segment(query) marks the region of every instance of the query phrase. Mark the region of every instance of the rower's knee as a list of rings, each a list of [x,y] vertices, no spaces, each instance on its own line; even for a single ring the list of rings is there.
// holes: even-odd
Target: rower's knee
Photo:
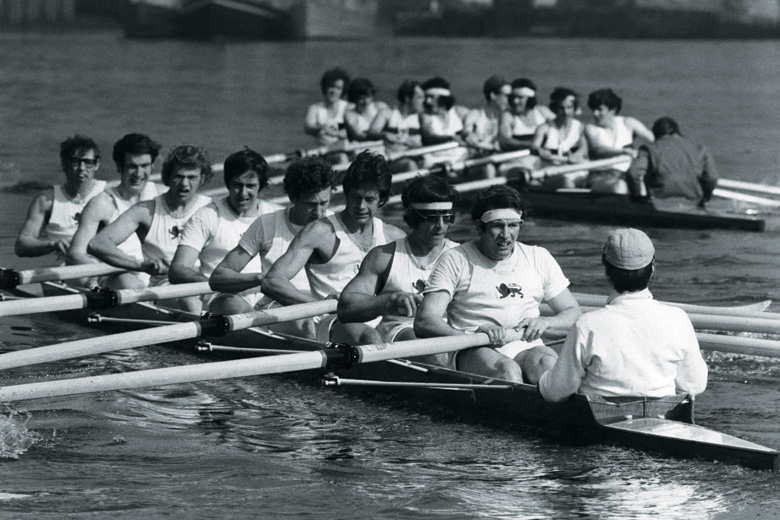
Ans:
[[[209,305],[208,309],[210,313],[227,315],[251,312],[253,309],[245,299],[235,295],[229,294],[220,294],[213,299]]]
[[[555,351],[549,347],[543,346],[539,346],[527,351],[523,352],[515,358],[521,368],[527,383],[532,384],[536,384],[543,373],[551,369],[554,365],[558,357]]]

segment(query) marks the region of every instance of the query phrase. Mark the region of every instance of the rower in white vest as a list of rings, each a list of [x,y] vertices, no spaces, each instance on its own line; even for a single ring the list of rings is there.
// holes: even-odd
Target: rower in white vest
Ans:
[[[400,86],[397,93],[398,106],[392,108],[386,107],[378,112],[369,129],[369,138],[383,139],[386,151],[393,153],[401,152],[422,146],[419,116],[423,109],[424,93],[419,82],[411,80],[406,80]],[[402,157],[390,162],[391,171],[395,173],[414,170],[420,167],[415,159],[407,157]]]
[[[557,357],[556,352],[543,344],[540,338],[545,332],[564,336],[581,312],[579,305],[568,289],[569,283],[557,263],[546,249],[517,242],[523,219],[524,203],[515,189],[505,186],[494,186],[480,193],[472,211],[479,238],[442,253],[430,277],[414,322],[414,332],[420,337],[450,336],[478,332],[485,332],[490,339],[490,346],[470,349],[457,353],[456,369],[515,382],[536,383],[543,372],[552,367]],[[504,343],[506,329],[522,330],[522,340]],[[539,305],[543,302],[547,302],[557,315],[550,317],[540,317]]]
[[[452,93],[448,81],[440,77],[434,77],[425,81],[422,85],[425,94],[424,109],[420,116],[420,128],[422,144],[427,146],[454,141],[462,145],[465,144],[462,135],[464,129],[463,122],[468,111],[466,107],[455,105],[455,98]],[[429,154],[424,157],[424,166],[426,167],[445,162],[451,163],[465,160],[468,156],[468,150],[464,146],[453,149]]]
[[[94,178],[100,164],[100,151],[98,145],[91,139],[78,134],[60,143],[60,161],[66,180],[63,184],[57,185],[37,196],[30,204],[26,218],[15,244],[15,253],[21,257],[35,257],[54,252],[60,265],[65,265],[65,256],[78,227],[80,216],[88,202],[104,190],[106,185],[105,181]]]
[[[102,230],[89,243],[87,252],[104,262],[130,271],[145,272],[151,275],[150,285],[168,284],[168,271],[185,224],[196,211],[211,202],[211,198],[197,193],[198,189],[209,181],[212,175],[211,163],[204,149],[190,145],[181,145],[171,151],[162,165],[162,182],[170,188],[163,194],[151,200],[139,202]],[[133,234],[137,234],[142,244],[143,259],[139,259],[122,252],[118,246]],[[187,306],[183,304],[186,309],[196,311]]]
[[[366,151],[358,155],[345,174],[343,182],[343,189],[346,200],[346,208],[337,214],[308,224],[293,240],[288,251],[275,263],[261,283],[263,292],[283,305],[312,302],[328,298],[337,298],[345,286],[358,272],[359,266],[370,249],[406,236],[401,230],[378,219],[375,215],[391,194],[392,178],[386,159],[381,155]],[[338,322],[335,327],[331,316],[318,322],[317,339],[356,343],[361,340],[351,336],[349,330]],[[293,287],[291,280],[304,268],[310,283],[311,292],[307,294]]]
[[[160,145],[143,134],[130,133],[124,136],[114,144],[112,157],[120,177],[120,184],[107,189],[90,200],[82,212],[77,231],[74,236],[67,254],[67,264],[86,264],[99,261],[87,253],[87,248],[90,241],[101,229],[115,220],[137,202],[153,199],[164,191],[164,186],[149,182],[153,165],[159,153]],[[112,275],[88,281],[88,285],[96,284],[116,289],[132,288],[136,289],[144,287],[149,284],[149,274],[139,272],[129,272]],[[129,256],[142,260],[142,247],[138,236],[134,234],[117,247]]]
[[[305,133],[314,136],[319,144],[325,146],[333,146],[346,143],[347,136],[345,116],[350,104],[344,99],[347,87],[350,81],[349,75],[342,69],[337,67],[328,70],[324,73],[320,81],[320,86],[324,101],[310,105],[306,113],[304,128]],[[350,157],[344,152],[333,152],[325,155],[327,159],[333,164],[348,162]]]
[[[319,157],[310,157],[293,161],[287,168],[283,181],[284,189],[292,203],[292,207],[261,215],[251,224],[234,249],[230,251],[214,270],[209,279],[212,289],[223,293],[211,304],[214,310],[219,300],[219,309],[212,311],[224,314],[234,314],[275,307],[281,305],[266,295],[258,302],[253,298],[245,298],[246,294],[258,292],[264,275],[280,257],[286,253],[295,237],[306,225],[327,215],[336,177],[329,162]],[[314,319],[303,319],[269,326],[270,330],[314,338]],[[305,270],[301,270],[289,281],[294,288],[304,294],[310,294],[310,286]],[[248,272],[246,267],[250,262],[260,259],[262,272]]]
[[[258,198],[259,194],[268,184],[268,164],[262,155],[248,148],[230,155],[224,162],[224,181],[228,191],[228,196],[213,201],[208,205],[198,210],[186,224],[168,274],[169,281],[174,284],[207,281],[216,267],[231,250],[235,248],[250,225],[263,213],[281,209],[279,205],[273,205]],[[217,299],[212,295],[203,296],[204,309],[217,313],[233,313],[228,310],[229,300],[235,298],[249,301],[252,306],[263,296],[258,288],[239,295],[226,295]],[[260,274],[262,268],[260,258],[254,258],[242,268],[243,272]]]
[[[339,299],[338,314],[339,320],[347,326],[355,328],[353,335],[359,334],[372,343],[380,343],[415,339],[413,321],[429,276],[436,261],[442,253],[458,245],[445,237],[448,229],[455,219],[454,206],[459,197],[458,192],[440,177],[426,176],[414,180],[403,189],[402,200],[405,209],[404,220],[412,230],[407,237],[376,247],[370,251],[361,265],[358,275],[347,284]],[[428,361],[445,366],[449,365],[450,355],[430,356]],[[369,327],[363,323],[381,316],[382,320],[376,328]]]

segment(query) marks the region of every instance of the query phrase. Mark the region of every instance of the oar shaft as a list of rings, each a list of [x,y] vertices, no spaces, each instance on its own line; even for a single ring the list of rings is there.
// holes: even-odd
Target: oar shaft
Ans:
[[[239,314],[227,316],[225,318],[228,324],[228,331],[242,330],[247,328],[297,320],[336,312],[338,302],[334,299],[327,299],[321,301],[298,305],[294,305],[274,308],[264,311],[257,311],[244,314]]]
[[[768,207],[780,207],[780,201],[763,197],[745,194],[719,188],[716,188],[712,194],[714,196],[733,200],[737,200],[757,205]]]
[[[86,294],[81,293],[58,296],[37,298],[32,298],[7,301],[0,301],[0,316],[26,315],[45,312],[73,310],[86,308],[88,299]]]
[[[450,141],[452,142],[443,143],[435,145],[413,148],[396,152],[390,152],[386,154],[389,161],[391,161],[406,157],[417,157],[423,155],[445,151],[457,148],[460,146],[456,141]]]
[[[212,293],[213,291],[209,286],[209,282],[198,282],[192,283],[154,287],[149,287],[141,290],[125,289],[117,291],[117,304],[120,305],[139,302],[189,297]]]
[[[12,288],[18,285],[55,281],[68,280],[106,275],[124,272],[124,269],[100,263],[55,267],[48,267],[35,269],[14,271],[12,270],[5,270],[3,278],[3,288]],[[8,275],[12,278],[7,280]]]
[[[702,349],[727,353],[760,356],[776,358],[780,358],[780,341],[730,336],[702,333],[697,333],[699,344]]]
[[[532,178],[541,178],[545,176],[556,175],[580,171],[584,171],[611,166],[631,160],[631,158],[628,154],[609,158],[579,163],[556,166],[551,166],[532,172]]]
[[[770,186],[754,183],[720,178],[717,182],[717,186],[720,187],[730,189],[738,189],[746,191],[752,191],[757,193],[761,193],[773,195],[780,195],[780,187],[774,186]]]

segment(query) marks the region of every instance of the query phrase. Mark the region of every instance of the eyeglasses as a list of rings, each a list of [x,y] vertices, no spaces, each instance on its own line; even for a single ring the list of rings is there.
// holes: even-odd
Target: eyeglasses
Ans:
[[[437,224],[440,219],[445,223],[454,223],[456,217],[455,213],[434,213],[424,214],[417,210],[414,210],[417,215],[421,218],[427,223],[432,224]]]
[[[74,157],[70,157],[69,162],[70,166],[74,168],[78,168],[82,162],[86,168],[92,168],[97,165],[98,159],[93,159]]]

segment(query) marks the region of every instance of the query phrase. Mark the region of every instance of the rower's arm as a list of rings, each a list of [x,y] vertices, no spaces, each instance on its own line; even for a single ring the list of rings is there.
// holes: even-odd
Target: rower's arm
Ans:
[[[445,291],[430,292],[425,294],[416,314],[414,322],[414,332],[416,336],[420,338],[446,336],[463,335],[465,332],[453,328],[441,318],[446,315],[447,307],[451,300],[450,295]]]
[[[100,194],[88,202],[81,214],[78,228],[72,240],[68,250],[66,260],[68,264],[81,264],[96,263],[97,259],[87,253],[88,245],[90,241],[97,233],[101,224],[108,220],[104,218],[105,210],[105,201],[100,200],[109,196]]]
[[[172,284],[190,283],[208,281],[208,278],[200,273],[195,267],[200,252],[194,248],[186,245],[179,245],[177,248],[169,269],[168,276],[169,282]]]
[[[444,135],[435,133],[432,127],[432,116],[425,114],[420,114],[420,131],[422,142],[425,146],[427,146],[454,141],[458,142],[462,144],[462,139],[458,136]]]
[[[117,246],[126,240],[142,226],[148,229],[151,220],[153,208],[149,203],[154,201],[144,201],[132,207],[119,216],[119,218],[107,226],[93,237],[88,244],[87,252],[107,264],[133,271],[144,271],[144,262],[125,254]]]
[[[311,105],[308,109],[305,119],[304,126],[304,132],[309,135],[317,137],[322,127],[318,124],[317,115],[317,109],[316,105]]]
[[[368,138],[368,132],[359,130],[358,115],[355,111],[348,111],[345,115],[345,124],[349,141],[366,141]]]
[[[519,321],[516,330],[524,329],[522,337],[523,341],[533,341],[544,335],[555,337],[565,337],[573,324],[582,313],[580,306],[574,297],[568,289],[565,289],[547,302],[556,314],[553,316],[545,317],[525,318]]]
[[[63,241],[46,239],[42,237],[50,213],[53,205],[53,189],[37,196],[30,204],[26,218],[15,243],[15,252],[18,257],[35,257],[58,251],[66,253],[69,244]]]
[[[515,139],[514,140],[513,118],[512,114],[508,112],[503,112],[500,117],[499,130],[499,144],[502,151],[511,151],[525,149],[529,148],[528,144]]]
[[[626,120],[628,126],[632,131],[635,137],[638,137],[650,143],[655,142],[655,137],[651,130],[650,130],[639,120],[635,118],[631,117],[627,117]]]
[[[214,270],[209,279],[209,286],[215,291],[226,293],[235,293],[259,286],[263,278],[263,274],[259,273],[243,273],[241,272],[252,259],[254,255],[249,254],[239,243],[233,250],[232,249]]]
[[[385,139],[390,142],[394,141],[395,134],[384,131],[389,119],[391,112],[391,108],[387,107],[378,111],[368,130],[368,137],[371,139]]]
[[[684,392],[693,395],[701,394],[706,389],[708,373],[708,368],[702,356],[695,331],[692,326],[684,333],[680,334],[680,340],[685,342],[688,346],[687,353],[681,362],[677,365],[677,374],[675,378],[675,386],[677,392]]]
[[[531,147],[532,150],[539,154],[542,159],[549,161],[561,161],[561,157],[549,149],[543,147],[550,126],[546,123],[539,126],[536,130]]]
[[[274,264],[261,283],[262,292],[283,305],[290,305],[318,301],[310,294],[304,293],[295,288],[291,281],[306,265],[324,241],[331,239],[335,242],[335,236],[332,230],[328,229],[329,225],[322,222],[318,221],[309,224],[293,239],[287,251]]]
[[[539,382],[539,390],[544,399],[550,402],[562,402],[578,391],[586,375],[581,357],[587,338],[582,335],[576,326],[567,336],[555,365],[541,376]]]

